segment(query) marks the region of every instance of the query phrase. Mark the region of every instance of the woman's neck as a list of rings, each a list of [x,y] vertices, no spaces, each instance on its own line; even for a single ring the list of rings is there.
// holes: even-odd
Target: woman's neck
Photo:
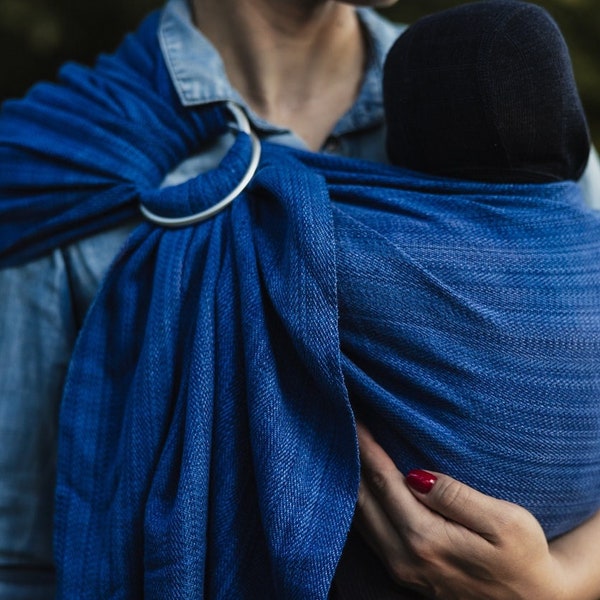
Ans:
[[[257,114],[276,125],[289,128],[305,140],[309,147],[316,150],[320,147],[337,121],[352,105],[356,98],[363,75],[366,56],[365,42],[355,10],[351,6],[330,0],[194,0],[194,10],[197,25],[217,49],[223,58],[230,81]]]

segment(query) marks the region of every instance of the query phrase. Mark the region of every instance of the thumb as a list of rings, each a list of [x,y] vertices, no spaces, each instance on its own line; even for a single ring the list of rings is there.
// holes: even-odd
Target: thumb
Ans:
[[[524,509],[515,504],[488,496],[445,474],[420,470],[411,470],[406,477],[406,482],[413,495],[423,504],[446,518],[472,530],[492,542],[496,542],[505,529],[523,520]]]

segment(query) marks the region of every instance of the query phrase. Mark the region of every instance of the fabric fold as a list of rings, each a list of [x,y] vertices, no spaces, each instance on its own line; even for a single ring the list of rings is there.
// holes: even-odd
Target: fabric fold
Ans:
[[[141,227],[117,261],[90,312],[74,354],[64,400],[61,454],[74,461],[58,475],[57,510],[61,516],[57,540],[58,555],[64,564],[61,594],[100,597],[119,589],[118,596],[155,598],[224,597],[325,598],[351,521],[358,484],[358,464],[353,422],[339,363],[333,222],[325,184],[310,176],[300,182],[301,164],[284,170],[280,156],[275,167],[266,163],[248,195],[205,227],[162,232]],[[83,547],[94,548],[94,559],[70,546],[82,530],[90,533]],[[313,213],[304,219],[299,205],[314,197]],[[293,172],[298,199],[283,193],[290,185],[289,172]]]

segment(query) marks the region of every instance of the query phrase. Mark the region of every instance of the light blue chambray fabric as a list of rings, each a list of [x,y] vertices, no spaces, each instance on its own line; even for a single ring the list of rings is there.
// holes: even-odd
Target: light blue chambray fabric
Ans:
[[[76,243],[56,250],[23,266],[0,270],[0,452],[0,600],[47,600],[53,596],[52,526],[58,406],[67,367],[76,335],[108,266],[139,219],[135,218],[132,222],[92,235]],[[172,0],[164,7],[159,32],[161,46],[179,96],[186,105],[233,98],[245,105],[226,79],[223,69],[215,65],[221,61],[212,45],[193,27],[186,0]],[[355,105],[336,127],[323,151],[374,160],[383,160],[383,134],[380,80],[384,54],[401,29],[368,10],[359,11],[373,51],[361,93]],[[224,136],[198,154],[186,160],[164,179],[163,185],[174,185],[212,168],[219,162],[231,140]],[[250,115],[254,127],[262,138],[300,148],[304,145],[297,136]],[[201,67],[214,64],[214,70]]]

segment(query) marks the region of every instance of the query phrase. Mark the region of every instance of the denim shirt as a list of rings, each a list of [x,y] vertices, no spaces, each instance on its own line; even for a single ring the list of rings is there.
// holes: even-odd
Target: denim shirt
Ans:
[[[0,271],[0,599],[51,599],[54,593],[52,547],[52,533],[58,412],[63,385],[73,346],[87,310],[110,263],[136,223],[130,223],[86,239],[17,268]],[[193,25],[189,8],[185,0],[171,0],[163,10],[159,32],[161,48],[180,100],[185,105],[232,100],[244,107],[254,129],[262,139],[302,148],[304,143],[293,133],[270,124],[253,113],[227,79],[221,58],[211,44]],[[356,104],[339,120],[324,146],[325,152],[380,161],[384,160],[384,137],[381,86],[382,66],[385,54],[401,30],[367,9],[357,9],[370,47],[370,57]],[[230,141],[218,139],[211,150],[187,160],[166,178],[162,185],[173,185],[217,165]]]

